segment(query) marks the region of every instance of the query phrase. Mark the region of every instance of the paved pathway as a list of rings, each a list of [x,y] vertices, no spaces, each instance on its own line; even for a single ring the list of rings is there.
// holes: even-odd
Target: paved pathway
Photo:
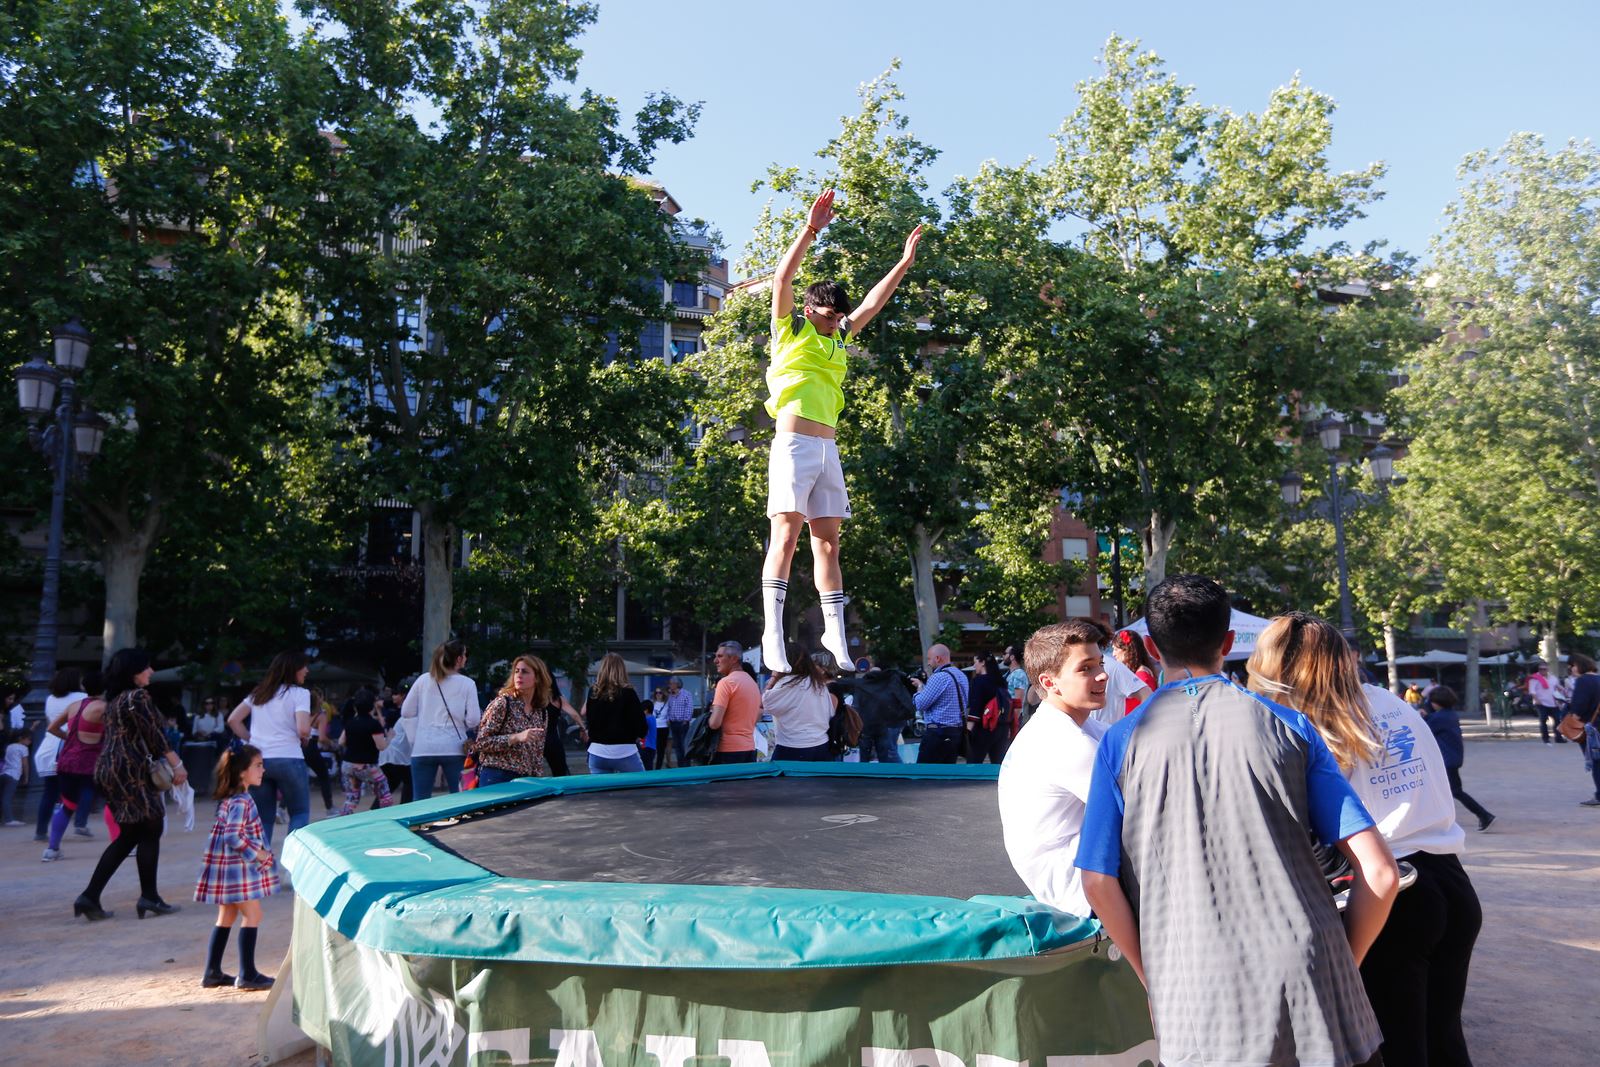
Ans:
[[[0,1025],[7,1063],[235,1065],[254,1063],[255,1019],[264,995],[200,989],[197,982],[214,908],[189,902],[179,915],[137,922],[132,911],[138,885],[130,858],[103,898],[117,918],[93,925],[70,919],[71,907],[105,842],[104,827],[96,820],[94,841],[68,836],[64,861],[42,865],[29,828],[0,830]],[[1580,808],[1589,784],[1575,747],[1542,745],[1523,723],[1509,740],[1471,725],[1464,777],[1467,790],[1499,816],[1489,833],[1469,832],[1468,865],[1486,914],[1467,1000],[1467,1033],[1477,1067],[1590,1067],[1600,1060],[1596,1039],[1600,980],[1600,809]],[[171,831],[164,842],[161,876],[162,894],[174,902],[189,901],[208,823],[192,832]],[[264,971],[275,971],[288,946],[290,909],[287,895],[268,899],[259,958]],[[309,1055],[292,1061],[295,1067],[311,1063]]]

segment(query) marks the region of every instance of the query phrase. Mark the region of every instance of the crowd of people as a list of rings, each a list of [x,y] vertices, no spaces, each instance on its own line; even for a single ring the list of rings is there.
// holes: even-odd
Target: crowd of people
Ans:
[[[1459,858],[1465,846],[1451,793],[1459,793],[1460,734],[1449,692],[1436,694],[1428,717],[1384,689],[1363,682],[1358,657],[1334,626],[1301,612],[1280,616],[1260,635],[1241,686],[1223,671],[1231,643],[1229,597],[1214,581],[1183,575],[1157,585],[1147,600],[1148,637],[1115,638],[1096,622],[1082,618],[1045,627],[1024,649],[1025,669],[1043,698],[999,772],[999,801],[1007,852],[1033,895],[1070,913],[1096,916],[1145,984],[1164,1061],[1185,1063],[1470,1064],[1459,1016],[1482,909]],[[1114,702],[1106,652],[1137,640],[1159,685],[1135,709]],[[1415,880],[1403,893],[1398,857]],[[1335,896],[1341,889],[1346,900],[1342,922]],[[1095,718],[1110,707],[1114,723]]]
[[[979,653],[961,670],[944,644],[931,645],[914,676],[861,660],[842,672],[831,652],[789,648],[789,668],[761,683],[735,641],[716,647],[717,683],[700,710],[677,677],[642,699],[618,654],[604,656],[581,707],[574,708],[538,655],[517,655],[485,706],[461,641],[440,644],[427,672],[406,688],[358,690],[338,708],[306,684],[308,661],[297,651],[277,655],[257,685],[230,710],[207,697],[183,729],[150,698],[150,657],[138,648],[117,651],[104,673],[62,669],[53,680],[45,742],[33,759],[20,739],[6,745],[1,797],[10,826],[12,794],[32,763],[46,784],[37,827],[46,863],[60,857],[67,829],[90,839],[89,811],[103,800],[109,840],[72,910],[93,922],[112,918],[101,893],[125,859],[136,857],[139,918],[178,911],[156,887],[167,791],[187,786],[178,746],[184,738],[216,743],[215,817],[193,899],[218,905],[201,984],[259,990],[273,983],[254,963],[261,900],[280,886],[272,842],[280,814],[290,833],[309,822],[313,778],[330,815],[351,815],[370,793],[374,807],[513,780],[568,774],[564,725],[571,723],[592,774],[639,772],[675,765],[854,759],[898,763],[909,737],[921,763],[996,762],[1005,849],[1034,896],[1069,913],[1096,916],[1146,983],[1162,1047],[1205,1061],[1252,1061],[1262,1040],[1338,1065],[1389,1062],[1469,1063],[1459,1015],[1481,910],[1459,857],[1464,850],[1456,800],[1487,830],[1496,817],[1462,789],[1463,746],[1455,692],[1441,684],[1401,699],[1370,683],[1346,640],[1326,622],[1298,611],[1272,620],[1239,678],[1226,674],[1228,596],[1213,582],[1186,575],[1151,590],[1148,638],[1082,618],[1048,626],[998,657]],[[1579,718],[1593,774],[1600,678],[1591,659],[1573,653],[1574,684],[1561,702],[1558,729]],[[1225,904],[1250,930],[1198,920]],[[238,974],[224,973],[221,961],[237,923]],[[1218,960],[1198,985],[1186,958]],[[1416,882],[1399,893],[1398,858]],[[1333,902],[1342,886],[1348,901],[1342,923]],[[335,810],[330,782],[338,779],[344,802]],[[1261,1019],[1257,1005],[1292,1007]]]

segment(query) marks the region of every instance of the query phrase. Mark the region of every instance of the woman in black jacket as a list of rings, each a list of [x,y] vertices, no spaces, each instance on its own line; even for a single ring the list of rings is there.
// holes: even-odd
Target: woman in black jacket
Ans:
[[[602,659],[595,684],[581,713],[590,735],[589,755],[590,774],[629,772],[642,772],[644,768],[637,746],[646,733],[644,705],[628,678],[625,661],[617,653],[609,653]]]

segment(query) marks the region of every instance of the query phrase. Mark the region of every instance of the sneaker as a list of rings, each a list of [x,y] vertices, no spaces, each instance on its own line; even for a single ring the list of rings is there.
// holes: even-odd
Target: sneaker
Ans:
[[[61,859],[62,853],[60,849],[47,848],[43,851],[42,858],[42,862],[49,863]]]
[[[1489,814],[1480,820],[1478,827],[1479,832],[1487,831],[1494,822],[1496,818],[1493,814]]]
[[[36,834],[34,840],[35,843],[48,843],[48,834]]]
[[[1591,798],[1580,802],[1580,806],[1600,807],[1600,798]]]
[[[75,826],[72,831],[78,836],[87,838],[91,838],[95,835],[88,826]]]
[[[6,827],[17,827],[26,825],[23,821],[14,819],[5,822],[3,825]]]

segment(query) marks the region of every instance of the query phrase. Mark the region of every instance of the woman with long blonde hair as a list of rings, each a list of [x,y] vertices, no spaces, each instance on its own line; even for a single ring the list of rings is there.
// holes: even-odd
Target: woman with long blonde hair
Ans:
[[[595,682],[581,711],[590,739],[588,750],[590,773],[642,772],[644,768],[638,745],[646,734],[644,705],[631,683],[623,658],[617,653],[609,653],[602,658]]]
[[[479,769],[479,786],[492,785],[519,777],[545,777],[551,774],[543,755],[547,722],[545,709],[551,700],[552,676],[540,657],[525,652],[514,659],[505,683],[483,713],[474,747]]]
[[[1464,833],[1456,820],[1445,760],[1429,728],[1415,708],[1382,688],[1360,684],[1355,655],[1337,629],[1315,616],[1294,612],[1276,618],[1260,636],[1248,666],[1250,688],[1271,700],[1302,712],[1318,730],[1397,859],[1404,859],[1417,871],[1416,883],[1398,896],[1385,926],[1360,965],[1364,985],[1383,1034],[1382,1057],[1386,1063],[1470,1065],[1460,1017],[1472,951],[1482,920],[1481,906],[1458,856],[1464,851]]]

